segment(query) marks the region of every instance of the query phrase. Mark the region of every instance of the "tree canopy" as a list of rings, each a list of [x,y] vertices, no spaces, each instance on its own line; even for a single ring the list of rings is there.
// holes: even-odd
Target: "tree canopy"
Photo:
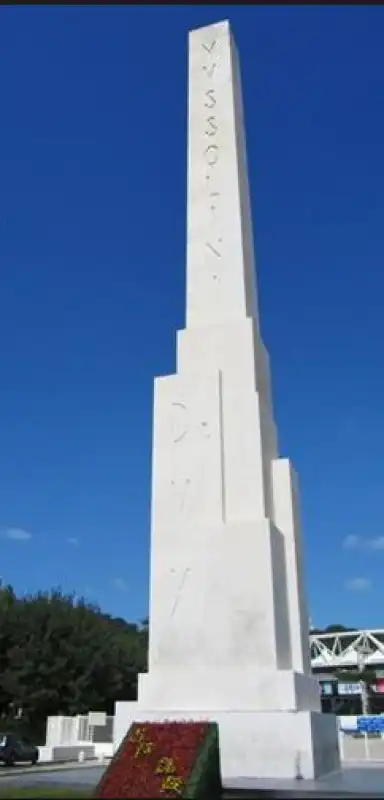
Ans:
[[[11,586],[0,587],[0,725],[3,730],[13,728],[16,724],[43,743],[47,716],[59,714],[68,715],[85,714],[92,710],[113,714],[115,701],[137,699],[137,674],[147,670],[148,618],[137,624],[103,613],[100,608],[72,595],[65,595],[59,589],[18,598]],[[353,630],[340,625],[331,625],[322,632],[337,633]],[[15,721],[18,709],[22,709],[21,719]]]
[[[145,620],[141,626],[103,613],[100,609],[73,595],[66,595],[58,590],[17,598],[11,586],[0,589],[0,711],[3,729],[15,715],[16,709],[23,709],[23,719],[32,729],[42,728],[47,716],[58,714],[70,715],[86,713],[90,710],[102,710],[112,714],[115,701],[136,699],[137,673],[146,670],[148,628]]]

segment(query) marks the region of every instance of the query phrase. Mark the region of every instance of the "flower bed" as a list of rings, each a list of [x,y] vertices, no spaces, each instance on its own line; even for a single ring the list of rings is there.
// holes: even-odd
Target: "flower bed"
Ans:
[[[132,725],[96,789],[94,797],[106,799],[111,798],[189,798],[193,800],[208,797],[215,800],[221,796],[218,731],[216,724],[203,722],[165,722],[163,723],[145,723]]]

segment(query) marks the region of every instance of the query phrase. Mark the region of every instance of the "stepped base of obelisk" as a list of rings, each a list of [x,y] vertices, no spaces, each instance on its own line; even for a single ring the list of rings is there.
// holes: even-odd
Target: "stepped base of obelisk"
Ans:
[[[293,712],[300,711],[312,711],[316,712],[320,710],[318,681],[314,678],[288,670],[277,670],[257,669],[236,666],[226,669],[221,668],[165,669],[157,669],[152,672],[139,675],[138,692],[141,706],[154,710],[166,708],[171,711],[183,708],[187,700],[189,709],[213,708],[222,713],[230,709],[248,712],[250,708],[256,712],[268,712],[272,710]]]
[[[116,703],[114,745],[118,745],[132,722],[186,719],[215,721],[219,724],[222,777],[225,783],[235,778],[293,778],[299,775],[304,778],[316,778],[339,767],[337,723],[334,715],[321,715],[318,683],[314,677],[291,669],[291,649],[287,608],[285,549],[283,534],[269,519],[208,526],[194,523],[174,528],[158,528],[154,544],[150,614],[150,641],[149,672],[139,676],[137,703]],[[182,532],[183,548],[178,553],[176,545]],[[255,565],[263,565],[255,573]]]
[[[340,769],[337,726],[334,716],[310,711],[218,711],[214,709],[200,710],[190,707],[177,710],[146,710],[137,702],[117,702],[115,706],[114,735],[114,750],[118,747],[132,722],[176,720],[213,721],[218,722],[220,735],[220,757],[223,784],[229,786],[232,780],[262,778],[289,779],[315,779]]]

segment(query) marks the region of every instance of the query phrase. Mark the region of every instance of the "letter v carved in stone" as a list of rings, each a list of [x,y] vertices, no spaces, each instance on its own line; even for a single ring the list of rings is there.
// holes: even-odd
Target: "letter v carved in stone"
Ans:
[[[216,44],[216,40],[213,40],[211,44],[209,46],[204,43],[202,44],[202,48],[210,55],[212,52]]]

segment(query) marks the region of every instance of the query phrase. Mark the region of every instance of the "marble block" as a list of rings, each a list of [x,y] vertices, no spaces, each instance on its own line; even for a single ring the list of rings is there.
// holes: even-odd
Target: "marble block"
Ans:
[[[297,476],[289,460],[280,456],[272,400],[269,357],[260,333],[239,59],[227,20],[189,33],[186,327],[177,333],[177,372],[155,379],[152,461],[151,543],[148,674],[139,676],[137,704],[116,703],[114,743],[117,747],[132,721],[183,719],[216,721],[219,726],[221,764],[224,783],[237,778],[315,778],[339,768],[337,718],[320,713],[319,685],[310,672],[309,625],[305,591]]]

